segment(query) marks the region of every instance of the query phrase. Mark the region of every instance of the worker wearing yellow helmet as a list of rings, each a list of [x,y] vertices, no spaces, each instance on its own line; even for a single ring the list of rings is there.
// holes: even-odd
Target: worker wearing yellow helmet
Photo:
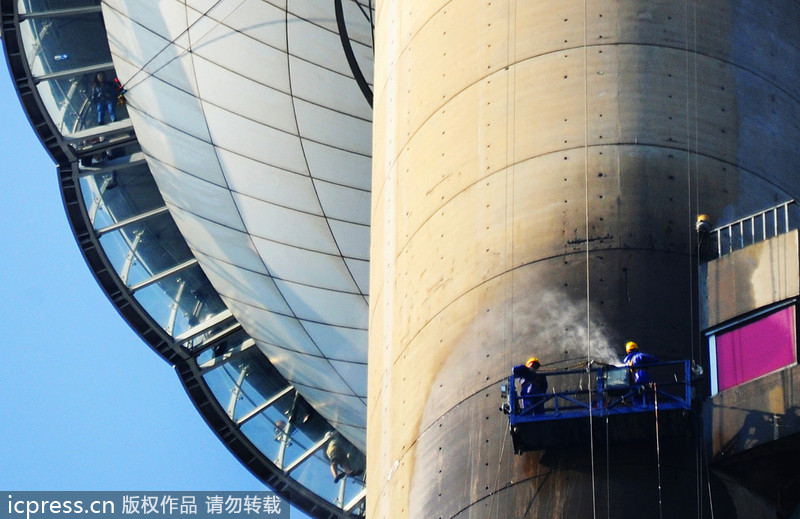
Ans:
[[[537,357],[533,356],[526,361],[525,365],[521,365],[513,367],[513,374],[521,380],[520,396],[522,397],[522,414],[531,412],[535,415],[540,415],[544,414],[545,395],[548,385],[546,376],[538,372],[541,364]]]
[[[658,358],[639,351],[637,343],[633,341],[628,341],[625,346],[626,351],[626,355],[623,360],[623,363],[630,367],[633,384],[643,386],[651,383],[652,381],[648,372],[642,366],[649,364],[658,363]]]

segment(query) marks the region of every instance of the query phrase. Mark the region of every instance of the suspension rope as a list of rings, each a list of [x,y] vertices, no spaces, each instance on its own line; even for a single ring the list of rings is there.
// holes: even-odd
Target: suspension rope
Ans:
[[[585,213],[585,251],[586,301],[586,346],[587,354],[586,361],[588,405],[589,409],[589,434],[591,463],[592,505],[593,518],[597,519],[596,500],[596,479],[594,439],[593,428],[593,414],[591,398],[591,330],[590,295],[590,275],[589,232],[590,228],[589,215],[589,114],[588,103],[589,99],[588,90],[588,13],[587,0],[584,0],[584,39],[583,43],[584,59],[584,169]]]
[[[698,139],[698,96],[697,73],[697,11],[696,2],[692,2],[692,11],[690,17],[689,2],[685,0],[684,5],[685,58],[686,138],[687,201],[690,222],[693,216],[692,207],[698,215],[701,211],[699,200]],[[691,361],[693,365],[702,359],[701,345],[696,343],[697,339],[694,328],[695,316],[694,286],[693,279],[699,271],[699,249],[693,250],[694,229],[690,226],[688,245],[688,262],[689,274],[688,278],[690,299],[690,320],[689,325],[690,331]],[[696,441],[694,446],[696,479],[696,511],[698,519],[702,518],[703,512],[702,499],[703,461],[699,445]],[[690,32],[693,38],[691,52],[689,42]],[[690,55],[694,61],[694,68],[690,69]],[[689,82],[693,72],[693,84],[691,88]],[[694,136],[690,130],[691,126],[693,121]],[[692,107],[694,120],[690,121]],[[691,179],[694,168],[694,185]],[[692,136],[694,140],[694,149],[692,149]],[[696,432],[696,438],[703,438]],[[694,105],[691,106],[692,92]],[[692,192],[694,187],[694,198]]]
[[[709,464],[704,461],[705,472],[706,478],[707,488],[709,503],[711,519],[714,519],[715,515],[714,514],[714,509],[712,491],[711,483],[710,478]],[[705,448],[703,448],[703,454],[705,457]]]
[[[208,14],[220,4],[223,0],[217,0],[214,4],[203,12],[195,21],[190,24],[187,23],[187,27],[166,44],[162,49],[157,52],[133,73],[123,87],[127,93],[128,92],[179,58],[192,51],[191,41],[187,48],[182,48],[178,54],[154,70],[146,74],[146,76],[135,83],[131,85],[131,83],[137,75],[144,72],[145,68],[175,44],[179,38],[188,33],[193,26],[206,18]],[[210,28],[204,34],[199,37],[195,43],[200,41],[218,26],[223,24],[227,18],[241,7],[245,0],[241,0],[237,6],[232,9],[229,13]],[[188,8],[184,0],[184,10]]]
[[[607,413],[605,417],[606,435],[606,497],[607,519],[611,519],[610,506],[610,480],[610,451],[609,428],[609,416]]]
[[[663,519],[662,500],[662,487],[661,470],[660,447],[659,429],[658,408],[658,396],[657,385],[653,381],[654,408],[655,426],[656,452],[657,458],[657,471],[659,518]]]
[[[503,309],[503,345],[502,350],[503,360],[510,358],[509,351],[516,353],[513,346],[514,334],[514,322],[515,290],[512,276],[506,275],[503,284],[504,296]],[[505,199],[504,235],[505,251],[505,259],[504,272],[508,273],[513,268],[514,262],[513,254],[514,232],[514,226],[509,223],[509,214],[514,214],[514,197],[508,195],[514,192],[514,183],[515,177],[512,165],[506,172]],[[511,117],[515,108],[516,92],[516,82],[509,79],[506,85],[506,147],[505,165],[511,164],[515,151],[515,137],[513,121]],[[497,462],[494,484],[487,517],[491,518],[499,495],[498,485],[502,469],[505,452],[505,445],[510,435],[510,427],[506,427],[506,433]],[[508,38],[507,45],[507,57],[508,73],[509,77],[516,73],[512,61],[515,55],[515,42],[516,34],[507,29]],[[507,28],[514,26],[515,11],[513,9],[513,3],[509,1],[509,8],[507,12]],[[511,463],[507,463],[505,467],[506,471],[506,482],[511,481]],[[498,506],[497,513],[500,514],[507,506]],[[509,493],[505,492],[504,496],[508,505]],[[516,402],[511,402],[512,406],[516,406]],[[514,388],[508,387],[509,393]]]

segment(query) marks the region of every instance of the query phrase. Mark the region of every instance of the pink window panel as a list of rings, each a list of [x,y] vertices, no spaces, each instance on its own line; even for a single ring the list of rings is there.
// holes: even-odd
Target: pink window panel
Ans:
[[[794,307],[787,307],[758,320],[722,334],[716,336],[718,387],[720,391],[733,387],[796,362],[795,329],[795,316]]]

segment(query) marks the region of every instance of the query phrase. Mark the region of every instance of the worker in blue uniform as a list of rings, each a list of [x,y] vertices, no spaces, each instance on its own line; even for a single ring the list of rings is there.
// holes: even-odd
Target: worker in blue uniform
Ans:
[[[518,365],[513,368],[513,374],[521,380],[520,396],[522,397],[523,409],[528,410],[532,407],[533,415],[543,415],[545,410],[544,407],[545,400],[544,396],[548,387],[546,376],[538,372],[541,365],[537,357],[531,357],[526,361],[525,365]]]
[[[643,395],[642,403],[647,404],[649,400],[648,395],[652,384],[652,380],[645,366],[651,364],[657,363],[658,359],[651,355],[639,351],[637,343],[629,340],[626,344],[626,355],[622,362],[629,367],[631,379],[631,385],[635,387],[638,392]]]

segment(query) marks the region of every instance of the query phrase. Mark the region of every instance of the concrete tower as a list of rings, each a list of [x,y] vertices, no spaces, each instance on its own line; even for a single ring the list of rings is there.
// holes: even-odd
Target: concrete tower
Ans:
[[[696,463],[699,442],[692,438],[664,442],[658,459],[650,439],[621,446],[587,445],[568,450],[513,454],[504,416],[498,412],[498,387],[513,365],[536,353],[546,367],[620,356],[626,338],[663,358],[704,360],[697,322],[695,214],[702,212],[727,222],[798,195],[800,95],[800,7],[795,1],[734,1],[492,0],[406,1],[378,2],[376,29],[368,431],[368,517],[381,518],[607,517],[693,517],[709,505],[698,490],[706,484]],[[740,486],[713,476],[715,511],[725,517],[767,516],[772,506]]]

